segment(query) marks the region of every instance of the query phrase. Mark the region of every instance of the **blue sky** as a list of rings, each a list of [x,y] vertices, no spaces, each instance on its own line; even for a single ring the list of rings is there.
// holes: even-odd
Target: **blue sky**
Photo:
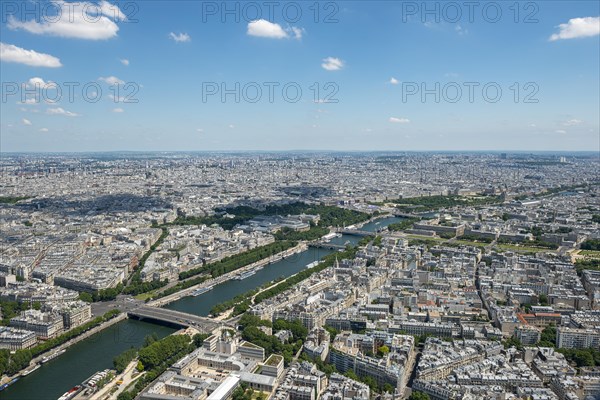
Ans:
[[[212,150],[276,150],[299,149],[378,150],[599,150],[600,1],[579,1],[507,2],[476,2],[471,16],[465,2],[426,2],[432,13],[427,14],[422,2],[380,1],[351,1],[319,2],[319,16],[315,16],[315,2],[277,2],[272,14],[266,2],[227,2],[232,13],[223,15],[222,2],[152,0],[135,2],[2,2],[1,42],[2,115],[0,143],[4,151]],[[98,102],[85,101],[82,86],[97,94]],[[238,83],[239,103],[231,93],[221,99],[221,87],[234,91]],[[290,99],[301,89],[297,102],[286,101],[282,88],[287,85]],[[60,87],[63,93],[58,102],[45,102],[57,94],[52,85]],[[132,96],[138,103],[115,101],[116,97]],[[75,83],[73,100],[68,97],[69,82]],[[256,85],[262,89],[262,96],[256,100]],[[219,92],[211,95],[206,90],[217,88]],[[274,88],[271,103],[268,84]],[[422,88],[431,92],[422,98]]]

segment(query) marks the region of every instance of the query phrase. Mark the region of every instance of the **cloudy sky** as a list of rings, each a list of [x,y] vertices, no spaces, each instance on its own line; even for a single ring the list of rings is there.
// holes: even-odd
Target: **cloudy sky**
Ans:
[[[390,150],[599,150],[600,1],[483,2],[336,1],[310,2],[133,1],[101,2],[28,1],[2,1],[0,60],[2,86],[1,151],[213,150],[275,150],[298,149]]]

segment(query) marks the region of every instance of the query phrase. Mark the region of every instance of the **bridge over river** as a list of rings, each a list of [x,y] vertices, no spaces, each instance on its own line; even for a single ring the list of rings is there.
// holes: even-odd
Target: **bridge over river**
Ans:
[[[174,310],[144,305],[144,306],[128,311],[128,316],[133,319],[155,321],[183,327],[192,327],[204,333],[210,333],[224,324],[218,322],[212,319],[182,312]]]
[[[355,229],[340,229],[336,232],[346,235],[355,236],[359,236],[363,237],[368,236],[376,236],[376,232],[371,231],[367,231]]]

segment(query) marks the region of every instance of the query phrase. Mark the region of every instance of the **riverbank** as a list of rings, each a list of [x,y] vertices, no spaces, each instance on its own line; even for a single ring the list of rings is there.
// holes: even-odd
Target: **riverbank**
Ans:
[[[122,313],[85,332],[52,349],[33,358],[30,362],[28,366],[24,368],[16,374],[12,376],[7,376],[5,375],[0,378],[0,385],[9,382],[13,379],[21,376],[24,371],[28,370],[41,362],[45,358],[66,349],[75,344],[127,318],[126,314]]]
[[[276,263],[284,259],[306,251],[308,247],[307,243],[303,241],[291,248],[276,254],[257,261],[253,263],[225,274],[214,279],[209,279],[199,284],[156,300],[149,303],[149,305],[161,307],[181,299],[188,296],[194,291],[200,288],[206,288],[219,285],[230,281],[238,274],[250,272],[269,264]],[[115,319],[105,322],[78,336],[73,338],[51,350],[39,355],[32,359],[30,363],[17,374],[11,377],[4,376],[0,382],[4,383],[9,381],[16,376],[20,376],[24,371],[28,371],[37,366],[42,359],[57,352],[67,348],[78,342],[87,338],[126,318],[126,315],[120,315]],[[368,224],[388,218],[386,215],[378,215],[355,225],[358,227],[362,227]],[[268,287],[261,290],[261,293],[273,287],[273,284]],[[221,319],[230,313],[226,313]]]
[[[380,220],[392,217],[395,217],[390,213],[385,213],[387,214],[382,214],[372,217],[368,220],[358,223],[352,225],[357,229],[359,229],[366,225],[377,221]]]
[[[288,257],[302,252],[308,249],[308,245],[303,241],[296,246],[274,255],[230,272],[213,279],[209,279],[201,283],[164,297],[155,300],[148,303],[151,306],[161,307],[168,304],[190,295],[195,290],[221,284],[232,279],[237,275],[241,273],[248,272],[253,269],[258,267],[262,267],[268,264],[276,262]]]
[[[173,333],[172,328],[127,318],[123,315],[111,325],[107,324],[97,327],[85,336],[79,337],[77,341],[65,342],[60,348],[73,346],[63,354],[22,379],[1,393],[8,400],[36,400],[40,398],[57,398],[68,389],[82,382],[94,373],[112,367],[112,358],[132,346],[138,346],[144,341],[144,337],[156,331],[160,337]],[[225,282],[217,286],[212,290],[197,297],[189,296],[184,297],[178,302],[169,304],[167,308],[202,316],[208,315],[213,306],[255,289],[266,283],[278,280],[254,295],[270,292],[283,282],[279,280],[289,274],[285,282],[296,280],[298,273],[303,272],[309,264],[320,260],[332,251],[310,248],[303,241],[296,246],[281,253],[286,254],[285,260],[280,252],[274,256],[280,261],[274,262],[275,258],[266,258],[221,277]],[[384,215],[375,217],[360,224],[363,230],[377,230],[397,220]],[[259,264],[265,266],[254,275],[240,281],[228,278],[246,270],[256,268]],[[350,240],[354,241],[357,237],[342,236],[339,241]],[[131,303],[124,300],[118,305],[119,309]],[[227,320],[229,315],[225,312],[219,320]],[[186,288],[190,292],[197,288]],[[88,337],[95,333],[94,338]]]
[[[71,388],[82,383],[96,373],[108,369],[113,369],[113,358],[131,347],[139,347],[144,341],[146,336],[156,334],[159,339],[172,334],[176,329],[133,319],[125,318],[88,337],[69,347],[64,354],[44,364],[36,371],[18,381],[0,393],[0,397],[4,400],[25,400],[56,399]]]
[[[298,272],[291,275],[280,281],[275,282],[266,287],[265,287],[253,295],[252,295],[250,299],[251,305],[255,305],[254,301],[257,295],[276,286],[280,283],[284,282],[300,273]],[[230,322],[236,319],[238,316],[231,318],[229,318],[235,307],[231,307],[215,317],[213,317],[214,320],[224,322]]]

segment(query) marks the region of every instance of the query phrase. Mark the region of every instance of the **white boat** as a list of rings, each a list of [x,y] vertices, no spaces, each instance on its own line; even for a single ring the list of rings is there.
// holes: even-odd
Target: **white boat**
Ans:
[[[59,400],[68,400],[74,397],[82,388],[80,385],[78,385],[63,394],[62,396],[57,399]]]
[[[90,387],[96,387],[97,383],[102,379],[106,377],[110,372],[111,371],[107,369],[96,373],[85,381],[83,382],[83,386]]]
[[[257,273],[255,272],[257,271],[252,270],[245,272],[238,275],[233,279],[239,280],[242,280],[247,278]]]
[[[322,237],[322,239],[324,242],[328,242],[332,239],[336,237],[337,237],[338,234],[336,233],[328,233]]]
[[[312,268],[318,265],[319,263],[319,261],[315,261],[313,262],[312,262],[306,265],[306,267],[307,269]]]
[[[213,289],[214,287],[214,285],[212,285],[207,287],[198,289],[192,292],[191,295],[195,297],[205,293]]]
[[[24,371],[19,375],[23,376],[26,376],[30,374],[40,368],[41,366],[40,364],[36,364],[33,368]]]
[[[66,352],[66,349],[62,349],[62,350],[56,352],[50,355],[43,358],[42,359],[39,363],[44,364],[53,359]]]

